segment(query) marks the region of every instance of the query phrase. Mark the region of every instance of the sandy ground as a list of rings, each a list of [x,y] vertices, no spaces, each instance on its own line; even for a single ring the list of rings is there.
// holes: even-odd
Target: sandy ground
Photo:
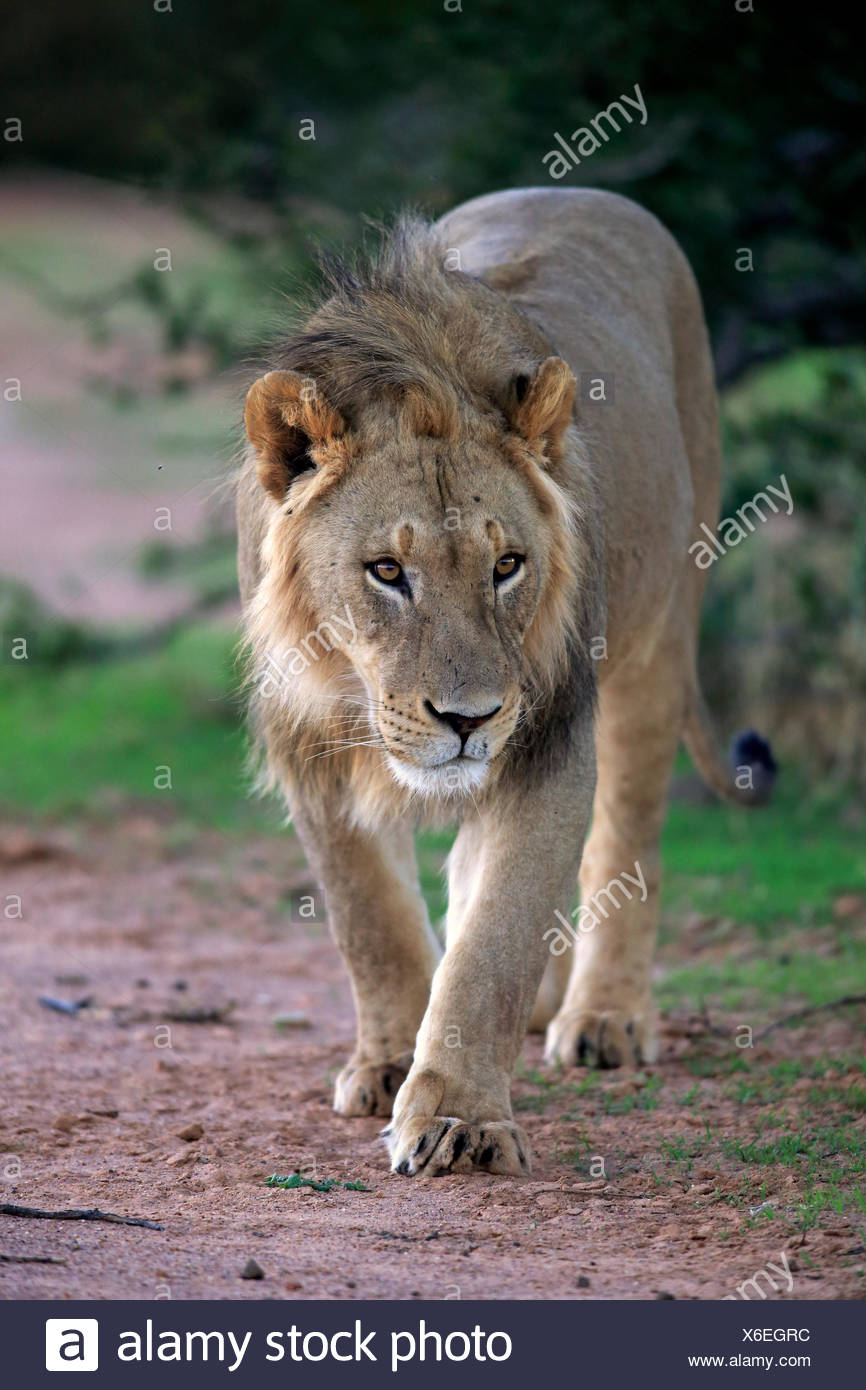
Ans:
[[[147,811],[69,832],[0,827],[3,893],[20,895],[22,920],[2,920],[5,974],[0,989],[0,1058],[4,1090],[0,1127],[0,1202],[45,1208],[91,1207],[157,1222],[162,1230],[0,1215],[0,1295],[6,1298],[443,1298],[719,1298],[787,1251],[797,1298],[861,1298],[863,1235],[841,1215],[804,1234],[793,1225],[743,1230],[744,1210],[726,1199],[767,1181],[777,1202],[794,1201],[797,1178],[789,1167],[746,1170],[734,1160],[696,1161],[688,1172],[663,1154],[662,1141],[692,1143],[710,1122],[714,1131],[753,1138],[751,1114],[725,1095],[724,1077],[701,1080],[698,1106],[681,1104],[695,1077],[686,1062],[709,1043],[689,1020],[667,1018],[658,1075],[664,1082],[658,1109],[610,1115],[600,1100],[635,1093],[634,1077],[609,1073],[584,1102],[544,1095],[526,1075],[514,1085],[520,1110],[537,1158],[532,1178],[454,1177],[411,1180],[389,1174],[377,1120],[343,1120],[330,1109],[330,1082],[352,1043],[351,994],[312,885],[292,838],[236,841],[213,834],[191,840]],[[825,1055],[856,1048],[851,1022],[823,1017],[815,1032],[779,1030],[754,1062],[820,1049]],[[313,1176],[361,1183],[368,1191],[269,1190],[265,1178],[298,1168]],[[39,995],[92,1001],[74,1017],[39,1006]],[[606,1180],[590,1178],[591,1155],[604,1157]],[[528,1040],[525,1064],[538,1066],[541,1040]],[[240,1278],[249,1259],[259,1262],[263,1279]],[[178,1137],[190,1125],[202,1127],[197,1140]]]

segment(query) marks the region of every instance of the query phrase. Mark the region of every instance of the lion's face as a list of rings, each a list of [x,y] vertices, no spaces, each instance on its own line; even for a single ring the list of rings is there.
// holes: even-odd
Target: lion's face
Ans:
[[[283,430],[273,403],[276,388],[296,389],[289,373],[275,373],[264,380],[268,395],[247,405],[248,431],[259,452],[259,477],[277,503],[265,545],[265,579],[259,594],[259,613],[283,642],[310,653],[312,635],[331,649],[327,659],[303,663],[292,702],[326,728],[334,748],[373,744],[382,750],[394,780],[424,797],[453,798],[482,787],[492,767],[518,729],[526,705],[527,669],[538,655],[537,618],[546,637],[553,631],[550,612],[538,613],[553,591],[562,602],[568,527],[561,491],[538,460],[544,449],[489,420],[451,439],[419,435],[406,421],[392,418],[362,433],[342,430],[335,414],[318,400],[303,403],[300,470],[287,476],[286,460],[297,441]]]
[[[495,449],[467,441],[456,447],[417,438],[411,445],[374,452],[307,511],[303,549],[313,581],[316,614],[349,614],[356,635],[342,647],[367,692],[370,723],[383,745],[396,780],[423,794],[453,793],[478,787],[514,730],[520,716],[523,644],[550,566],[548,533],[529,488]]]

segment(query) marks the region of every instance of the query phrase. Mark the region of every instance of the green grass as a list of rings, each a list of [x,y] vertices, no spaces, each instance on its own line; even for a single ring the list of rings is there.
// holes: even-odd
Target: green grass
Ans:
[[[277,830],[280,822],[278,807],[250,799],[246,794],[245,743],[239,707],[231,694],[234,683],[232,635],[219,626],[202,625],[187,631],[162,651],[133,659],[45,668],[34,662],[0,665],[2,802],[9,808],[59,817],[116,809],[118,799],[149,803],[204,827]],[[157,767],[170,767],[171,789],[161,790],[155,785]]]
[[[659,982],[657,996],[662,1007],[698,1006],[702,1002],[712,1002],[713,1008],[730,1012],[743,1011],[746,1025],[757,1027],[756,1019],[763,1018],[767,1002],[777,1006],[784,1000],[798,999],[804,1006],[822,1004],[845,993],[866,993],[866,941],[840,930],[837,934],[837,950],[832,956],[820,956],[811,951],[773,951],[744,960],[733,956],[720,962],[698,963],[669,970]]]
[[[264,1181],[267,1187],[291,1190],[308,1187],[318,1192],[329,1192],[335,1188],[339,1188],[351,1191],[367,1192],[371,1191],[361,1181],[347,1182],[332,1178],[326,1178],[318,1180],[302,1176],[298,1171],[289,1176],[271,1175]]]
[[[716,804],[697,807],[673,801],[663,839],[664,862],[668,871],[663,903],[668,920],[689,912],[747,921],[770,937],[774,924],[781,920],[806,925],[827,921],[834,897],[844,890],[860,887],[866,882],[866,838],[861,827],[846,827],[841,818],[845,798],[838,790],[807,785],[797,768],[783,767],[773,803],[759,810],[747,811]]]

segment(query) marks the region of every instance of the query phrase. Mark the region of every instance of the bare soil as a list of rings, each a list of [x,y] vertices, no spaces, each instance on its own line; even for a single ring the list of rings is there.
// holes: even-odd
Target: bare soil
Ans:
[[[0,1294],[6,1298],[445,1299],[720,1298],[787,1252],[797,1299],[862,1297],[862,1241],[847,1217],[836,1216],[803,1233],[794,1222],[748,1228],[743,1182],[792,1211],[799,1178],[794,1168],[745,1169],[735,1160],[696,1160],[689,1170],[665,1157],[662,1145],[679,1137],[688,1145],[705,1131],[752,1138],[750,1112],[730,1099],[723,1075],[700,1080],[696,1105],[681,1100],[697,1080],[688,1060],[713,1043],[686,1017],[666,1019],[662,1061],[639,1077],[609,1072],[583,1103],[523,1075],[514,1092],[536,1156],[531,1180],[476,1176],[408,1179],[390,1174],[378,1120],[345,1120],[331,1111],[331,1081],[353,1042],[349,986],[294,839],[235,840],[214,833],[191,839],[173,823],[133,809],[111,825],[82,825],[74,832],[0,828],[3,893],[21,896],[23,919],[2,919],[6,968],[0,990],[0,1057],[4,1092],[0,1125],[0,1202],[44,1208],[91,1207],[157,1222],[163,1229],[0,1215]],[[793,1052],[844,1052],[857,1046],[850,1022],[824,1015],[813,1029],[779,1030],[755,1053],[754,1066]],[[266,1176],[299,1169],[316,1178],[362,1183],[367,1190],[270,1190]],[[638,1097],[656,1074],[663,1081],[658,1107],[612,1114],[600,1099]],[[39,1005],[39,996],[92,1000],[73,1017]],[[525,1066],[540,1066],[541,1040],[528,1040]],[[605,1178],[592,1179],[592,1155],[605,1159]],[[240,1278],[251,1257],[265,1277]],[[190,1125],[201,1126],[201,1138],[178,1137]],[[807,1102],[794,1091],[788,1113]],[[565,1084],[586,1078],[577,1071],[559,1079]]]

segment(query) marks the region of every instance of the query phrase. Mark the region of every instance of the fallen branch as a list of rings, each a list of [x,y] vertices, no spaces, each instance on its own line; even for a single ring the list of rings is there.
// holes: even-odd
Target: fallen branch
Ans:
[[[714,1036],[729,1037],[730,1033],[730,1029],[716,1025],[711,1022],[708,1008],[706,1003],[702,998],[701,1003],[699,1017],[703,1025],[706,1032]]]
[[[63,1265],[67,1264],[67,1260],[49,1255],[17,1255],[0,1253],[0,1262]]]
[[[866,994],[859,994],[855,995],[846,995],[820,1005],[806,1007],[783,1016],[753,1035],[753,1041],[761,1040],[774,1030],[788,1023],[796,1021],[822,1011],[833,1009],[849,1005],[866,1004]]]
[[[161,1231],[165,1227],[145,1219],[128,1217],[102,1211],[97,1208],[83,1209],[46,1210],[5,1203],[0,1203],[0,1214],[33,1218],[65,1220],[83,1220],[100,1221],[146,1228],[152,1230]]]

